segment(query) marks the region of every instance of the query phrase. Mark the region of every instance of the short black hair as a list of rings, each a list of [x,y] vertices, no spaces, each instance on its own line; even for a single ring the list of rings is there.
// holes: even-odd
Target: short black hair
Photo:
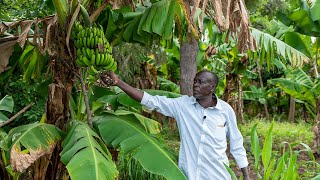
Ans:
[[[212,75],[212,79],[211,79],[215,85],[216,87],[218,85],[219,81],[219,79],[217,75],[213,72],[209,70],[205,69],[202,70],[197,73],[198,74],[206,72],[204,73],[210,73]]]

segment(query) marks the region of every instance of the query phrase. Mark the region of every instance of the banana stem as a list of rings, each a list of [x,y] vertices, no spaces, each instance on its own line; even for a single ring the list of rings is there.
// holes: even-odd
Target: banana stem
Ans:
[[[85,84],[85,83],[82,77],[73,70],[65,60],[62,60],[62,61],[66,66],[67,68],[71,70],[74,75],[80,80],[81,85],[84,98],[86,108],[87,116],[88,123],[91,128],[93,127],[92,119],[89,103],[87,94],[87,90]]]

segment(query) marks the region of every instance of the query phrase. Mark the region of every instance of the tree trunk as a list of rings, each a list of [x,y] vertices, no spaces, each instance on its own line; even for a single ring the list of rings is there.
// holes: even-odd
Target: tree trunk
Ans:
[[[198,42],[190,33],[187,37],[187,41],[181,43],[180,54],[180,84],[181,94],[192,96],[193,94],[193,81],[195,76],[197,72],[197,65],[196,63],[198,51]]]
[[[69,102],[74,79],[74,75],[71,68],[76,69],[73,62],[68,53],[65,41],[66,39],[66,31],[58,26],[55,28],[55,32],[51,32],[51,36],[53,48],[56,53],[55,56],[50,57],[51,62],[50,63],[52,70],[52,81],[49,86],[48,93],[48,97],[46,111],[46,123],[55,125],[59,128],[65,131],[67,121],[69,120],[70,115]],[[59,142],[52,153],[46,156],[41,157],[35,164],[34,169],[34,177],[40,180],[44,179],[48,179],[53,180],[63,179],[69,176],[65,167],[60,161],[60,153],[62,149],[61,142]],[[65,65],[67,63],[69,67]]]
[[[237,79],[238,92],[237,105],[237,113],[236,111],[238,120],[239,121],[243,124],[244,124],[243,109],[244,108],[243,101],[243,90],[241,82],[241,78],[238,74]]]
[[[257,62],[258,76],[259,76],[260,86],[263,90],[264,86],[261,73],[261,69],[259,63],[260,62]],[[263,105],[264,105],[265,114],[267,119],[269,119],[269,111],[268,110],[267,99]]]
[[[232,67],[230,61],[227,67],[227,72],[228,72],[226,76],[226,86],[224,90],[223,98],[222,99],[228,103],[233,109],[237,117],[238,121],[244,124],[243,111],[243,106],[244,108],[243,101],[243,93],[241,81],[241,77],[239,77],[239,75],[233,73],[229,73],[232,71]],[[237,97],[236,95],[237,93]]]
[[[295,110],[295,98],[292,96],[290,96],[290,107],[289,111],[288,120],[290,122],[294,122]]]

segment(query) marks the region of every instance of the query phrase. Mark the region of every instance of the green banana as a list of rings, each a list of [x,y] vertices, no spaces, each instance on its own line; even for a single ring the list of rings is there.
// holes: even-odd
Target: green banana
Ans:
[[[94,48],[94,38],[90,38],[90,48]]]
[[[106,57],[104,53],[102,54],[101,55],[100,65],[104,65],[105,63]]]
[[[114,72],[115,70],[116,72],[117,66],[117,62],[115,60],[111,68],[109,69]]]
[[[77,58],[75,62],[78,67],[86,67],[86,64],[79,58]]]
[[[76,53],[77,57],[80,57],[82,54],[81,49],[77,49]]]
[[[101,56],[100,53],[98,53],[97,52],[96,57],[95,61],[96,59],[96,64],[97,66],[101,65],[101,58],[100,60]]]
[[[88,48],[86,48],[86,53],[88,58],[89,56],[89,59],[92,55],[91,54],[91,50]]]
[[[103,67],[103,69],[108,70],[110,70],[113,65],[115,62],[115,61],[111,63],[110,63],[107,65]]]
[[[91,66],[91,62],[87,59],[88,58],[84,56],[80,56],[83,57],[81,59],[87,66]]]
[[[91,63],[94,65],[96,65],[96,55],[94,54],[92,54],[91,59]]]
[[[100,72],[93,66],[90,66],[90,69],[97,74]]]

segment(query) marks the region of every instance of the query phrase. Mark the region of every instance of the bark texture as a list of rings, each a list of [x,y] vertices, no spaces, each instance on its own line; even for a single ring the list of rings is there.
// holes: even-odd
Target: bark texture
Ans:
[[[295,110],[295,98],[292,96],[290,96],[290,105],[288,119],[289,122],[294,122]]]
[[[181,94],[192,96],[193,94],[193,80],[197,72],[197,65],[196,63],[198,51],[198,41],[190,34],[187,39],[189,39],[185,42],[181,42],[180,55],[180,84]]]

